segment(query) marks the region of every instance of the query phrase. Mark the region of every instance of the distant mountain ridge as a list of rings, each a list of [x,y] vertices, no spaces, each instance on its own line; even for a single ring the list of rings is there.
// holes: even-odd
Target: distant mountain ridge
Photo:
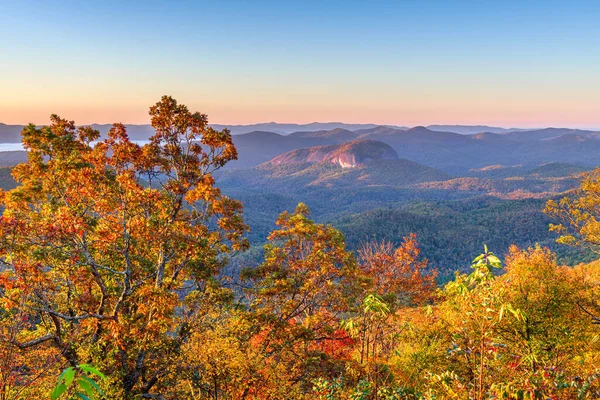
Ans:
[[[450,130],[435,130],[422,126],[410,128],[368,125],[343,125],[347,127],[336,126],[332,129],[298,130],[285,134],[264,130],[232,135],[239,155],[238,159],[225,166],[230,169],[252,168],[290,151],[318,146],[329,146],[360,140],[372,140],[388,144],[401,159],[405,159],[455,175],[469,175],[469,171],[483,168],[491,165],[532,167],[551,162],[572,164],[587,168],[592,168],[600,165],[600,131],[565,128],[548,128],[532,130],[513,130],[498,132],[496,128],[491,127],[494,132],[481,132],[474,134],[457,133]],[[15,125],[0,125],[0,143],[18,143],[20,139],[20,127]],[[132,140],[145,140],[154,133],[149,125],[129,125],[128,131]],[[7,165],[24,160],[25,156],[17,151],[8,157],[0,157],[0,163]],[[111,125],[92,125],[105,134]],[[299,125],[283,124],[290,129],[307,128]],[[311,127],[322,128],[324,124],[307,124]],[[471,131],[489,127],[484,126],[474,126]],[[16,149],[7,145],[5,151]],[[361,128],[352,130],[346,127]],[[439,126],[449,128],[453,126]]]
[[[330,122],[324,123],[316,122],[305,124],[293,124],[269,122],[270,123],[262,123],[243,125],[209,124],[212,127],[218,130],[229,129],[233,135],[243,134],[255,131],[267,131],[284,135],[301,131],[309,132],[320,131],[328,131],[336,129],[356,130],[373,128],[380,125],[374,124],[349,124],[338,122]],[[25,125],[8,125],[0,122],[0,143],[17,143],[21,141],[21,137],[20,133]],[[153,135],[154,131],[151,125],[147,124],[125,124],[131,139],[138,140],[144,140]],[[103,136],[110,130],[113,124],[90,124],[93,128],[99,130]],[[407,127],[399,126],[393,126],[399,129],[407,129]]]
[[[434,131],[426,127],[420,126],[407,129],[401,129],[384,126],[354,130],[335,129],[330,131],[296,132],[287,135],[259,132],[252,132],[232,137],[240,155],[238,160],[230,164],[230,168],[244,168],[253,167],[289,151],[317,146],[324,146],[360,140],[372,140],[385,143],[394,149],[399,158],[406,159],[453,174],[464,174],[473,169],[478,169],[493,165],[522,165],[530,167],[552,162],[570,163],[586,167],[594,167],[600,164],[600,133],[595,131],[577,130],[566,128],[550,128],[528,131],[515,131],[499,133],[483,132],[473,135],[468,135],[447,131]]]
[[[210,124],[212,127],[219,130],[226,128],[230,130],[233,135],[242,134],[254,131],[268,131],[283,134],[289,134],[295,132],[300,132],[329,131],[337,129],[343,129],[351,131],[362,129],[367,129],[376,127],[379,124],[350,124],[339,122],[328,122],[324,123],[318,122],[304,124],[282,123],[270,122],[268,123],[262,123],[243,125]],[[394,126],[395,128],[406,129],[404,126]]]
[[[339,122],[316,122],[304,124],[268,122],[269,123],[261,123],[241,125],[211,124],[212,127],[218,130],[228,128],[233,135],[243,134],[255,131],[267,131],[285,135],[293,133],[304,132],[330,131],[338,129],[349,131],[357,131],[378,128],[390,128],[404,130],[410,129],[406,126],[371,124],[351,124]],[[456,133],[469,135],[483,132],[500,133],[514,132],[531,130],[533,129],[511,128],[506,128],[481,125],[428,125],[427,128],[436,131],[447,131]],[[0,143],[15,143],[20,142],[20,133],[25,125],[8,125],[0,122]],[[141,140],[146,139],[153,134],[153,130],[150,124],[125,124],[132,139]],[[106,134],[113,124],[90,124],[94,129],[98,129],[102,134]]]
[[[9,125],[0,123],[0,142],[9,143],[17,143],[21,141],[21,132],[23,128],[23,125]]]
[[[292,210],[299,201],[307,204],[318,221],[333,224],[345,233],[350,248],[355,249],[364,241],[385,239],[399,242],[406,233],[417,232],[423,247],[423,255],[444,273],[466,264],[484,242],[500,250],[513,243],[522,246],[534,245],[529,238],[533,237],[545,245],[554,246],[554,238],[547,230],[549,221],[540,211],[547,198],[557,198],[577,185],[578,174],[600,164],[600,131],[563,128],[517,130],[480,126],[471,127],[439,125],[408,128],[372,125],[322,127],[293,125],[285,132],[273,132],[272,126],[232,135],[240,158],[213,174],[222,193],[244,202],[244,221],[254,228],[247,237],[258,250],[274,227],[277,215],[284,210]],[[0,151],[0,166],[11,166],[27,159],[24,151]],[[127,126],[133,140],[146,140],[153,132],[149,125]],[[0,124],[0,143],[6,136],[20,142],[20,126]],[[0,183],[9,188],[15,185],[8,168],[0,169]],[[93,125],[105,135],[111,125]]]
[[[531,130],[532,129],[514,128],[506,128],[496,127],[484,125],[428,125],[427,128],[431,130],[438,131],[448,131],[461,134],[465,134],[470,135],[479,133],[483,132],[496,133],[504,133],[520,131]]]
[[[398,158],[390,147],[384,144],[371,141],[361,141],[342,145],[326,146],[292,151],[254,168],[241,170],[222,170],[216,175],[219,186],[227,190],[234,188],[251,191],[255,190],[286,194],[306,193],[307,190],[327,190],[345,188],[352,190],[352,188],[403,187],[419,183],[448,180],[450,176],[439,170],[419,164],[413,161]]]

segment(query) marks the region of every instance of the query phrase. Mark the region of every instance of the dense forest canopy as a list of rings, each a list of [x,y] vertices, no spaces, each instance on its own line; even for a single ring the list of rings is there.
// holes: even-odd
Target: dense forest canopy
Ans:
[[[104,139],[93,127],[76,127],[74,123],[53,115],[49,127],[26,126],[21,135],[28,160],[11,170],[16,184],[1,193],[0,244],[0,400],[42,398],[175,399],[580,399],[600,397],[600,343],[598,339],[600,275],[597,261],[567,268],[561,261],[590,260],[600,249],[600,171],[585,172],[580,185],[548,201],[542,198],[502,201],[503,188],[488,180],[445,183],[463,188],[450,200],[441,187],[424,187],[425,177],[448,178],[446,173],[386,154],[385,160],[347,171],[331,165],[299,163],[289,166],[265,166],[250,172],[217,172],[239,156],[230,131],[211,128],[205,114],[191,112],[167,95],[149,109],[154,133],[146,145],[131,141],[124,126],[116,123]],[[535,194],[575,184],[560,172],[573,166],[555,165],[532,170],[522,187]],[[321,210],[289,202],[305,194],[328,208]],[[395,174],[393,187],[349,186],[353,180],[378,184]],[[505,238],[508,232],[516,232],[526,246],[519,248]],[[349,157],[337,155],[326,160],[372,160],[362,154]],[[549,235],[554,235],[565,249],[558,258]],[[287,191],[284,197],[263,190],[275,187]],[[421,236],[411,230],[425,226],[432,232]],[[423,257],[422,248],[435,255],[431,263]],[[255,192],[246,192],[243,182],[257,186]],[[244,204],[254,213],[244,221]],[[334,221],[334,225],[313,220],[313,216]],[[269,219],[273,213],[280,213],[273,227]],[[255,221],[260,233],[252,238],[252,229]],[[253,245],[250,257],[239,256]],[[279,178],[292,174],[292,182]],[[334,186],[336,195],[326,194]]]

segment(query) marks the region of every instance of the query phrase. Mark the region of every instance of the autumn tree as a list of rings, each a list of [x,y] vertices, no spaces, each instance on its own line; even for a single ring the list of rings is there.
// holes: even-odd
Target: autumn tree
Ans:
[[[501,395],[509,394],[515,396],[518,391],[528,392],[537,397],[552,398],[573,398],[578,390],[580,396],[598,390],[598,382],[584,382],[584,378],[590,377],[593,373],[590,367],[595,360],[588,353],[596,351],[595,334],[589,321],[577,306],[577,300],[585,287],[575,276],[570,268],[558,266],[555,255],[547,248],[537,247],[523,250],[511,245],[506,261],[505,273],[493,282],[497,292],[501,292],[503,305],[500,311],[496,341],[505,345],[497,348],[496,357],[506,360],[502,370],[496,367],[499,371],[491,391]],[[582,378],[573,380],[574,375]],[[501,373],[503,378],[497,379]]]
[[[402,244],[397,248],[390,242],[368,242],[358,250],[358,265],[362,278],[362,301],[353,315],[345,319],[342,326],[357,343],[354,354],[359,366],[355,374],[369,385],[376,394],[380,386],[391,382],[394,377],[387,363],[391,355],[396,351],[397,337],[407,327],[403,320],[413,307],[431,302],[436,286],[435,271],[428,271],[427,260],[421,259],[419,247],[415,235],[404,237]]]
[[[438,341],[447,361],[443,365],[442,370],[429,369],[430,379],[428,391],[431,396],[450,396],[454,393],[462,393],[454,398],[463,398],[482,399],[487,398],[487,389],[493,374],[491,367],[494,356],[491,350],[494,345],[495,326],[499,323],[497,316],[502,303],[501,293],[494,289],[494,270],[501,268],[501,261],[485,247],[484,253],[473,260],[471,274],[457,273],[455,279],[445,285],[442,300],[431,317],[435,324],[435,332],[430,332]]]
[[[30,351],[25,351],[17,346],[8,344],[19,337],[28,336],[35,337],[31,330],[35,329],[36,321],[30,319],[30,315],[18,304],[12,307],[0,310],[0,339],[4,342],[0,342],[0,400],[13,400],[20,399],[32,390],[39,388],[49,389],[51,385],[46,383],[55,378],[55,372],[61,361],[60,353],[54,348],[45,344],[41,344]]]
[[[433,292],[436,286],[435,280],[437,272],[428,269],[428,261],[421,258],[421,253],[415,233],[404,238],[400,246],[396,247],[390,242],[369,242],[363,245],[358,251],[359,267],[363,274],[370,281],[367,291],[376,294],[385,298],[391,308],[396,309],[403,306],[410,306],[424,303],[432,299]]]
[[[351,341],[340,327],[340,317],[352,310],[359,284],[356,263],[352,254],[346,250],[342,234],[331,226],[314,223],[309,217],[309,209],[300,203],[293,213],[284,212],[277,220],[278,229],[269,234],[269,242],[265,247],[265,262],[255,268],[245,270],[242,277],[253,286],[247,291],[250,299],[251,317],[256,322],[257,330],[253,340],[264,355],[265,368],[274,376],[279,378],[282,387],[288,387],[279,396],[294,388],[301,394],[312,387],[312,380],[320,376],[340,374],[340,368],[336,364]]]
[[[426,380],[421,383],[424,393],[432,397],[488,399],[486,398],[593,398],[598,392],[597,372],[594,367],[596,348],[595,335],[588,320],[581,318],[582,312],[574,304],[584,287],[569,268],[558,266],[554,253],[538,246],[523,251],[512,245],[501,275],[492,274],[486,264],[500,267],[500,260],[486,252],[476,260],[474,272],[470,275],[458,274],[455,280],[445,286],[442,300],[432,310],[430,319],[431,329],[421,329],[426,341],[436,340],[439,352],[429,360],[429,365],[425,371]]]
[[[226,254],[246,247],[240,203],[222,195],[216,185],[211,173],[238,157],[229,132],[213,130],[209,125],[205,114],[193,113],[167,95],[149,110],[154,133],[147,144],[139,145],[130,140],[123,125],[115,124],[105,139],[91,127],[76,127],[74,122],[52,115],[50,126],[38,127],[29,124],[23,131],[23,143],[29,161],[14,168],[13,176],[20,186],[1,195],[3,212],[0,222],[0,243],[2,310],[24,310],[32,325],[13,336],[3,334],[2,345],[33,352],[43,346],[57,352],[67,365],[94,364],[109,376],[112,398],[169,397],[170,384],[168,380],[183,345],[193,331],[187,321],[193,311],[182,312],[187,298],[205,290],[207,284],[226,262]]]
[[[595,170],[582,174],[580,186],[573,190],[560,200],[549,200],[543,212],[557,219],[558,224],[550,224],[550,230],[559,234],[557,242],[572,246],[582,247],[600,255],[600,167]],[[583,306],[583,301],[577,303],[592,319],[596,323],[600,323],[600,302],[597,297]]]
[[[583,174],[581,181],[580,186],[558,201],[550,199],[547,203],[544,211],[549,215],[559,220],[559,224],[550,224],[550,230],[557,232],[560,236],[558,240],[561,243],[570,245],[583,246],[599,254],[600,251],[600,169],[598,168],[593,171]]]
[[[243,399],[254,393],[253,389],[261,387],[261,376],[257,368],[261,365],[258,349],[252,345],[253,326],[245,316],[243,307],[234,300],[233,292],[214,281],[202,291],[188,297],[185,309],[192,311],[187,321],[191,333],[183,345],[177,361],[177,366],[173,371],[173,381],[177,383],[172,390],[180,398],[203,399]]]

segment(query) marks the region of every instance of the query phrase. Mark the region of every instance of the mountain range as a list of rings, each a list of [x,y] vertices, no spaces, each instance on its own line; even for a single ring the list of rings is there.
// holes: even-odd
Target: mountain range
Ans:
[[[304,124],[297,124],[269,122],[263,123],[240,125],[210,124],[214,129],[221,130],[227,128],[235,135],[247,133],[255,131],[267,131],[282,134],[286,134],[303,131],[307,132],[322,131],[327,131],[337,129],[353,130],[368,129],[374,128],[381,125],[373,124],[350,124],[339,122],[325,122],[327,123],[316,122]],[[522,130],[518,128],[505,128],[480,125],[429,125],[428,128],[441,131],[447,131],[464,134],[474,134],[482,132],[502,133],[506,132]],[[0,122],[0,143],[16,143],[20,142],[20,133],[24,125],[8,125]],[[130,137],[137,140],[143,140],[152,135],[153,131],[152,126],[145,124],[126,124]],[[91,126],[104,134],[111,128],[112,124],[92,124]],[[409,127],[401,126],[389,125],[389,127],[405,130]]]
[[[559,197],[578,185],[578,174],[600,165],[600,138],[596,131],[551,128],[527,131],[487,132],[469,135],[420,127],[406,129],[380,126],[356,130],[340,129],[295,132],[285,135],[262,131],[233,136],[240,158],[229,167],[215,175],[223,192],[243,201],[246,217],[253,229],[249,236],[257,249],[236,262],[249,263],[273,226],[276,215],[300,202],[307,203],[318,221],[330,223],[342,230],[351,248],[356,248],[366,241],[386,239],[397,243],[404,234],[416,233],[423,244],[424,253],[443,274],[469,262],[472,253],[485,243],[496,247],[501,255],[510,244],[532,246],[531,237],[557,251],[563,263],[572,263],[590,259],[590,254],[569,249],[554,243],[554,234],[547,231],[550,220],[541,212],[546,200]]]
[[[233,135],[233,139],[239,154],[238,160],[228,164],[228,168],[242,169],[255,167],[289,151],[345,143],[357,140],[370,140],[382,142],[390,146],[398,156],[451,174],[470,175],[470,171],[496,165],[506,166],[521,165],[532,167],[551,162],[568,163],[584,167],[595,167],[600,161],[600,132],[596,131],[565,128],[549,128],[533,130],[521,130],[496,128],[484,126],[454,126],[455,130],[471,133],[479,129],[489,129],[475,134],[458,133],[448,130],[435,130],[421,126],[406,128],[387,126],[344,125],[333,129],[299,130],[285,134],[264,130],[258,130]],[[20,141],[20,125],[0,125],[0,144]],[[132,140],[145,140],[153,133],[149,125],[130,125],[127,130]],[[16,152],[11,154],[0,153],[0,164],[7,165],[21,161],[25,155]],[[343,124],[315,124],[304,126],[287,124],[281,125],[280,130],[302,127],[320,128]],[[93,125],[105,135],[110,125]],[[453,127],[437,125],[439,129]]]
[[[407,128],[375,125],[315,124],[309,126],[268,124],[256,127],[265,129],[246,132],[240,126],[233,138],[240,157],[215,174],[217,183],[224,193],[242,201],[244,205],[244,218],[252,230],[248,235],[253,247],[251,251],[235,258],[233,265],[242,266],[259,259],[260,249],[280,212],[293,209],[299,201],[307,203],[317,221],[332,224],[343,231],[352,250],[365,241],[385,239],[398,243],[405,234],[416,233],[423,244],[424,256],[444,273],[466,265],[479,247],[486,243],[502,254],[511,243],[530,247],[532,237],[555,250],[563,262],[572,263],[591,259],[589,254],[557,246],[547,228],[550,221],[541,211],[546,200],[560,197],[578,184],[578,174],[600,165],[600,132],[565,128],[527,130],[486,127],[444,126]],[[24,151],[0,151],[0,165],[11,166],[26,160]],[[0,125],[0,141],[19,140],[21,126]],[[135,140],[146,140],[153,132],[148,125],[128,126],[130,137]],[[14,184],[7,169],[0,169],[0,186],[10,187]],[[110,125],[94,126],[105,134]]]
[[[232,168],[250,168],[268,161],[274,157],[293,150],[344,143],[356,140],[373,140],[385,143],[392,147],[400,158],[408,159],[453,174],[463,174],[470,175],[468,171],[498,164],[503,166],[518,165],[532,167],[551,162],[568,163],[586,167],[595,167],[600,162],[600,133],[595,131],[553,128],[525,131],[513,131],[501,133],[484,132],[473,135],[468,135],[445,131],[435,131],[425,127],[416,127],[405,130],[386,126],[373,127],[353,131],[341,128],[309,132],[303,131],[282,135],[273,132],[257,131],[234,136],[234,141],[239,153],[239,159],[228,166]]]

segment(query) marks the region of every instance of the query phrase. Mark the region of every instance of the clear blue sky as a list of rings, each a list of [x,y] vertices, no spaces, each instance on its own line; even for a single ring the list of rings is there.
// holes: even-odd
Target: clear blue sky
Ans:
[[[134,123],[147,123],[147,107],[168,93],[192,108],[209,114],[211,122],[228,123],[338,121],[416,125],[435,123],[484,123],[508,126],[600,126],[600,1],[313,1],[194,1],[32,1],[0,0],[0,123],[46,122],[49,113],[57,113],[81,123],[120,121]]]

